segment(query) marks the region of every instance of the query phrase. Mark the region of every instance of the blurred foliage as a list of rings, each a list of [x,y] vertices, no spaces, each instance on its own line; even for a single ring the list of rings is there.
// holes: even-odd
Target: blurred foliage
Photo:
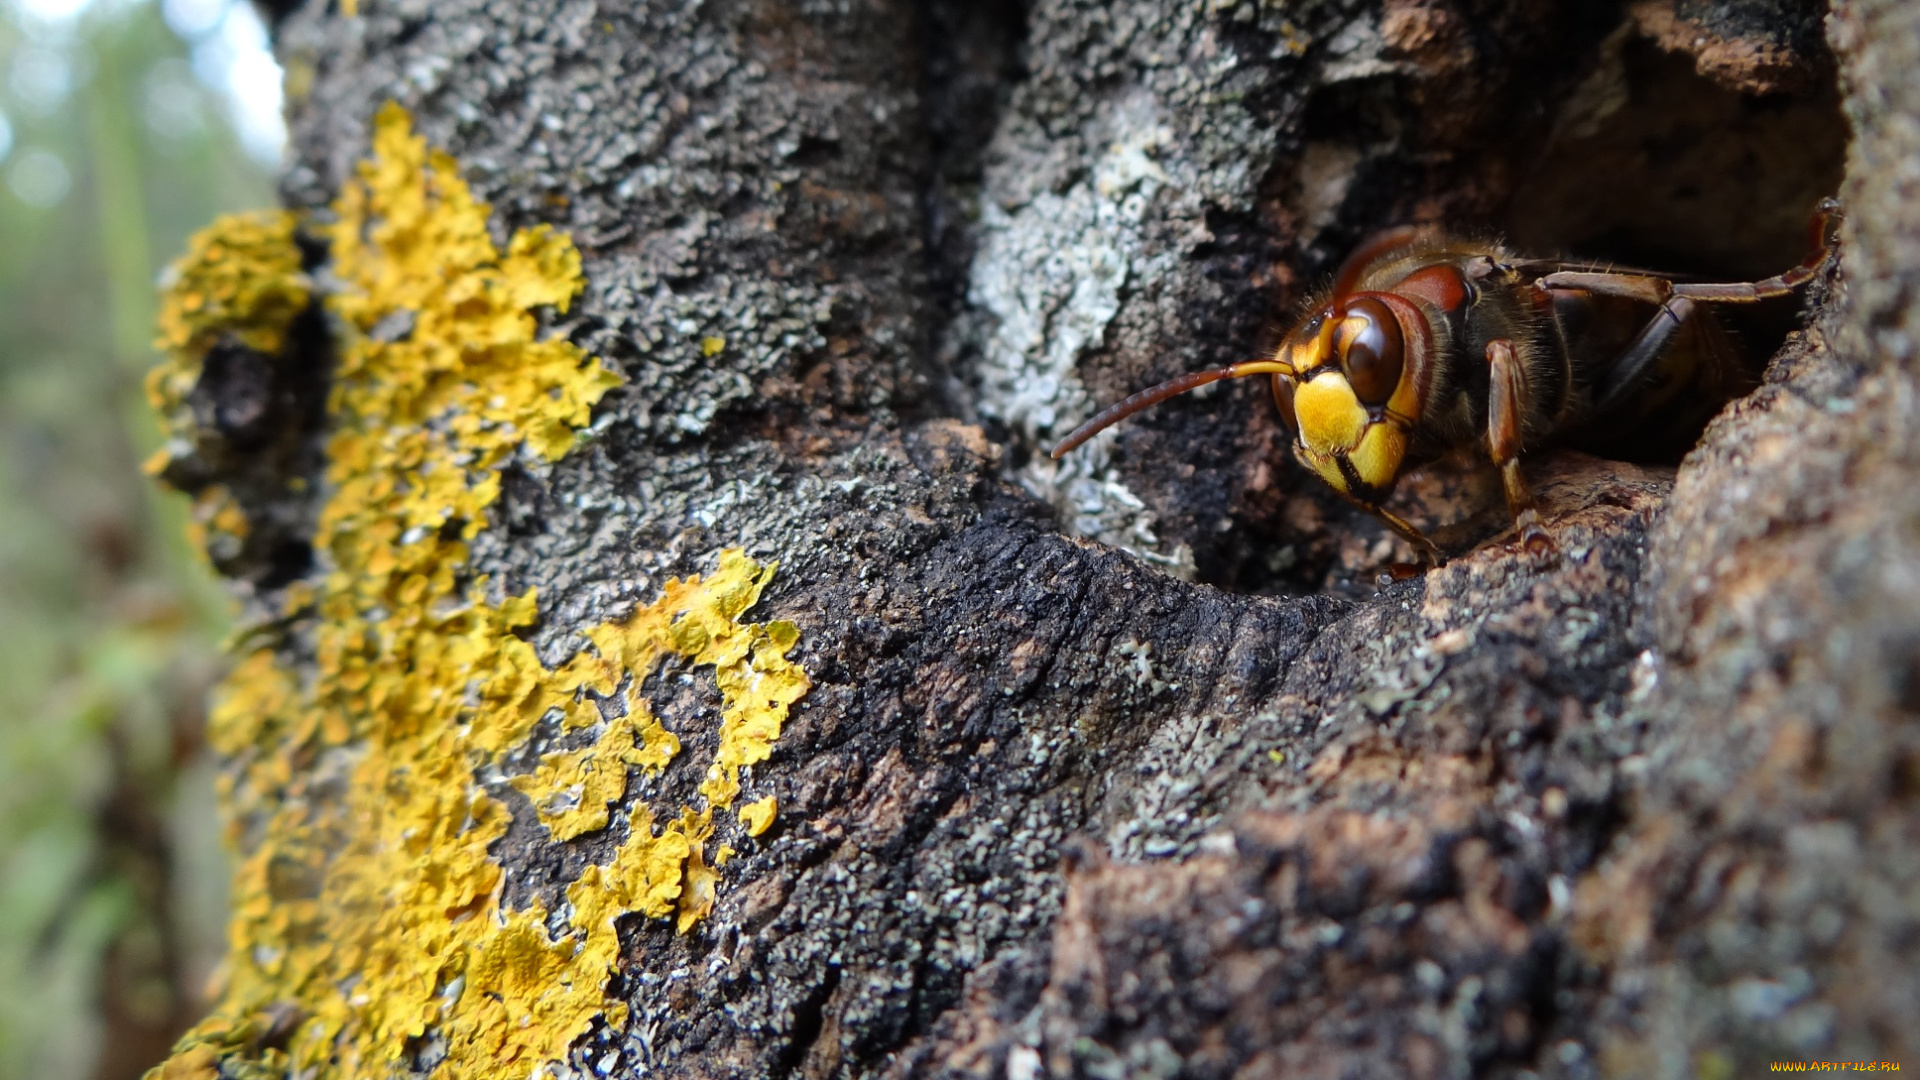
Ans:
[[[240,152],[221,94],[207,87],[155,3],[74,1],[56,9],[16,1],[0,8],[0,643],[0,907],[0,1077],[137,1077],[204,1006],[203,989],[221,950],[226,870],[212,808],[211,773],[200,757],[202,710],[227,612],[219,587],[184,539],[184,506],[142,477],[137,464],[158,442],[140,387],[152,353],[155,278],[189,233],[222,211],[271,203],[267,171]]]

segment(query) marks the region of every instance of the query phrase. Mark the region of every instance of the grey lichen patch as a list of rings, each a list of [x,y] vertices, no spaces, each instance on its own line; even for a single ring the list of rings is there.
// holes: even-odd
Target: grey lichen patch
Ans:
[[[770,393],[804,407],[812,394],[796,375],[836,346],[856,345],[869,370],[845,406],[884,418],[897,404],[916,340],[911,310],[920,263],[913,177],[899,166],[918,150],[918,133],[881,100],[911,95],[910,26],[864,8],[829,14],[798,37],[771,12],[650,3],[609,13],[590,3],[550,0],[524,5],[459,0],[430,8],[369,2],[358,19],[296,18],[283,31],[284,51],[320,71],[312,96],[294,104],[295,130],[326,137],[328,157],[302,156],[285,181],[293,201],[317,208],[330,198],[366,137],[359,126],[382,100],[395,99],[415,110],[427,139],[453,153],[477,195],[491,203],[504,230],[544,221],[574,237],[588,285],[564,330],[628,377],[618,414],[653,441],[671,445],[699,438],[722,417],[756,410]],[[898,38],[897,65],[861,64],[871,94],[795,96],[793,78],[833,79],[835,41],[877,35]],[[827,267],[848,258],[861,264],[858,274]],[[351,80],[325,77],[342,66],[355,69]]]
[[[1206,239],[1205,220],[1209,207],[1250,211],[1263,165],[1277,139],[1248,109],[1244,96],[1262,77],[1221,33],[1223,25],[1198,8],[1162,13],[1149,4],[1105,5],[1098,17],[1082,3],[1043,4],[1031,17],[1051,33],[1042,46],[1051,58],[1077,42],[1097,51],[1129,55],[1139,74],[1092,90],[1078,77],[1071,88],[1059,84],[1066,71],[1045,64],[1038,78],[1021,89],[990,153],[968,290],[970,309],[953,328],[961,354],[973,356],[969,377],[977,415],[1000,423],[1026,451],[1017,479],[1056,508],[1068,528],[1190,572],[1191,555],[1164,546],[1153,531],[1153,516],[1114,467],[1110,436],[1054,464],[1044,451],[1101,406],[1078,375],[1087,363],[1118,351],[1151,350],[1154,370],[1176,369],[1220,344],[1177,341],[1170,336],[1176,299],[1191,290],[1169,281],[1197,271],[1189,256]],[[1137,331],[1117,333],[1124,310],[1132,306]],[[1075,168],[1074,157],[1083,153],[1090,167]]]
[[[1111,139],[1092,174],[1061,193],[1036,191],[1024,205],[1008,206],[993,198],[984,199],[968,297],[980,320],[977,409],[982,417],[1002,423],[1029,447],[1043,450],[1098,409],[1077,376],[1077,365],[1086,354],[1106,347],[1108,328],[1139,279],[1177,271],[1177,261],[1166,251],[1150,252],[1143,236],[1150,210],[1169,180],[1152,155],[1170,137],[1150,96],[1137,94],[1119,104],[1096,128]],[[1087,449],[1057,462],[1038,452],[1016,474],[1022,484],[1061,511],[1063,520],[1074,534],[1100,539],[1191,574],[1191,552],[1162,553],[1146,507],[1123,483],[1110,465],[1111,436],[1103,436]]]

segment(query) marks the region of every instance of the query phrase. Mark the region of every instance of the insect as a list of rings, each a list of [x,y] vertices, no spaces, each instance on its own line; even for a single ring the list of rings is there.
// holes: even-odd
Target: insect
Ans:
[[[1705,418],[1753,383],[1723,327],[1702,305],[1751,303],[1790,294],[1813,279],[1835,252],[1841,209],[1829,198],[1815,212],[1809,258],[1782,274],[1753,282],[1701,283],[1599,263],[1521,257],[1497,243],[1467,240],[1413,227],[1391,230],[1350,255],[1327,294],[1306,306],[1307,315],[1268,358],[1185,375],[1125,398],[1074,430],[1052,452],[1056,460],[1116,422],[1153,405],[1216,381],[1267,374],[1296,459],[1345,498],[1383,521],[1432,566],[1442,561],[1439,549],[1412,524],[1382,506],[1404,472],[1460,445],[1481,445],[1499,470],[1509,510],[1527,549],[1541,555],[1553,551],[1518,466],[1521,453],[1554,442],[1602,448]]]

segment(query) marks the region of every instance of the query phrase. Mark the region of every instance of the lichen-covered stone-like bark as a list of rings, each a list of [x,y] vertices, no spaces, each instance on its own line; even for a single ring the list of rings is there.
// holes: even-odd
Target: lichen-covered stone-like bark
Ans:
[[[1782,1058],[1900,1059],[1915,1008],[1914,767],[1911,321],[1916,18],[1896,2],[1841,3],[1825,27],[1809,4],[1464,5],[1441,0],[982,4],[366,1],[294,10],[277,29],[295,88],[288,218],[225,224],[190,254],[167,297],[182,334],[155,387],[175,426],[163,475],[195,493],[254,622],[214,715],[242,871],[222,1004],[166,1064],[167,1076],[584,1075],[1734,1075]],[[1057,465],[1042,450],[1100,403],[1169,373],[1253,355],[1276,317],[1372,227],[1435,219],[1610,257],[1761,276],[1797,259],[1805,211],[1838,179],[1847,123],[1845,252],[1754,396],[1728,407],[1685,461],[1610,462],[1558,450],[1527,462],[1560,555],[1543,566],[1512,548],[1492,488],[1466,459],[1411,477],[1396,506],[1438,531],[1454,560],[1423,577],[1371,586],[1396,543],[1284,463],[1284,432],[1249,392],[1172,403]],[[1762,313],[1749,337],[1778,342],[1792,313]]]

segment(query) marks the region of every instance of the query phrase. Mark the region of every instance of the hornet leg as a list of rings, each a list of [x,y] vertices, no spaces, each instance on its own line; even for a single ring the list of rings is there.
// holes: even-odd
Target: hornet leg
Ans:
[[[1836,254],[1842,212],[1837,200],[1825,199],[1818,207],[1810,228],[1810,253],[1803,262],[1784,273],[1756,281],[1725,283],[1676,282],[1660,276],[1645,273],[1580,270],[1564,270],[1544,275],[1538,282],[1545,289],[1582,289],[1601,295],[1618,296],[1659,304],[1677,296],[1708,303],[1752,303],[1790,295],[1814,279]]]
[[[1490,387],[1487,423],[1487,443],[1490,456],[1499,469],[1508,506],[1525,548],[1536,557],[1546,556],[1554,550],[1553,542],[1540,526],[1536,506],[1521,474],[1518,460],[1523,437],[1522,404],[1522,378],[1519,363],[1509,339],[1496,339],[1488,343],[1486,354],[1490,375]]]
[[[1591,270],[1564,270],[1544,275],[1537,286],[1549,292],[1577,291],[1636,300],[1660,306],[1651,321],[1609,370],[1604,384],[1595,390],[1595,414],[1601,414],[1618,401],[1652,363],[1699,304],[1746,304],[1788,296],[1813,280],[1836,255],[1842,211],[1838,201],[1825,198],[1818,207],[1810,227],[1810,252],[1802,263],[1783,273],[1757,281],[1724,283],[1675,282],[1653,274]]]
[[[1408,521],[1379,506],[1367,503],[1345,492],[1337,492],[1342,498],[1380,520],[1412,547],[1417,559],[1428,566],[1436,568],[1444,564],[1445,560],[1436,545]]]
[[[1693,313],[1695,302],[1684,295],[1675,295],[1662,304],[1653,317],[1631,343],[1613,363],[1594,395],[1594,416],[1603,415],[1621,400],[1660,355]]]

